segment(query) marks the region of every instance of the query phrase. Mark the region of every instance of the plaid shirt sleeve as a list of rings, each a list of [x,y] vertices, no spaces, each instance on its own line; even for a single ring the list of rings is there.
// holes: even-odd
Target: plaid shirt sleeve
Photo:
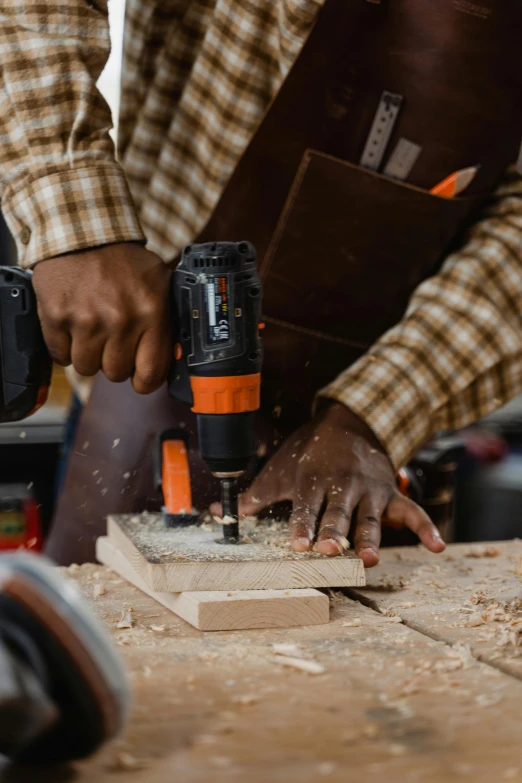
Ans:
[[[319,394],[343,403],[366,421],[387,451],[396,469],[406,463],[433,433],[440,429],[457,429],[481,418],[522,392],[522,179],[513,167],[508,173],[479,221],[471,229],[466,243],[461,250],[448,257],[439,274],[417,287],[402,321],[389,331],[359,360]]]
[[[0,198],[6,221],[17,243],[20,264],[25,267],[59,254],[119,241],[144,240],[122,169],[115,159],[113,143],[109,136],[111,112],[96,88],[96,81],[108,57],[110,44],[106,4],[101,0],[63,0],[51,3],[38,0],[3,0],[0,6],[0,172]]]

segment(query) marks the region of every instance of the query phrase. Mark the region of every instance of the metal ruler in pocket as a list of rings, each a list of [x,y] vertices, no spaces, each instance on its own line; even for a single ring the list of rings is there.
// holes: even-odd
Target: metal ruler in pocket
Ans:
[[[376,171],[380,169],[387,146],[392,132],[398,117],[403,100],[403,96],[385,90],[382,94],[364,150],[360,160],[360,165],[371,170]]]

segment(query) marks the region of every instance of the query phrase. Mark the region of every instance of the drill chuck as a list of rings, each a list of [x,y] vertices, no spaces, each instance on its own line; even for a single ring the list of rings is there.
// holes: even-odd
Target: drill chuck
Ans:
[[[244,472],[256,450],[255,429],[255,411],[237,414],[198,414],[197,418],[200,454],[213,474],[235,474]]]

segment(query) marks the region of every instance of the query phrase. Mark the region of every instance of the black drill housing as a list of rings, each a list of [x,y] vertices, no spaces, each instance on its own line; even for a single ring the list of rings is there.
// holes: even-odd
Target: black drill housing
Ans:
[[[0,267],[0,422],[12,422],[22,420],[34,410],[40,396],[40,389],[50,386],[52,363],[44,341],[38,316],[36,299],[32,285],[32,273],[15,267]]]
[[[189,376],[214,377],[249,375],[260,373],[262,365],[262,344],[258,334],[261,317],[262,287],[257,271],[256,254],[253,244],[246,242],[222,242],[190,245],[184,250],[182,258],[173,276],[173,295],[176,307],[176,337],[182,349],[182,358],[172,365],[169,380],[169,394],[192,407],[194,400]],[[202,456],[213,473],[228,473],[244,471],[256,448],[254,421],[255,412],[228,414],[198,414],[199,447]]]

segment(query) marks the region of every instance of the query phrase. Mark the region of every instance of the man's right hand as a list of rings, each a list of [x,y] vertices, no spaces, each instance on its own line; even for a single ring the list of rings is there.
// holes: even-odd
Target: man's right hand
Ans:
[[[170,305],[170,269],[161,259],[138,244],[129,242],[105,246],[58,257],[40,262],[34,270],[33,280],[44,337],[53,360],[60,365],[66,366],[72,363],[77,372],[85,376],[93,376],[101,369],[110,381],[121,382],[130,378],[137,393],[149,393],[159,388],[166,378],[172,355],[172,331]]]

